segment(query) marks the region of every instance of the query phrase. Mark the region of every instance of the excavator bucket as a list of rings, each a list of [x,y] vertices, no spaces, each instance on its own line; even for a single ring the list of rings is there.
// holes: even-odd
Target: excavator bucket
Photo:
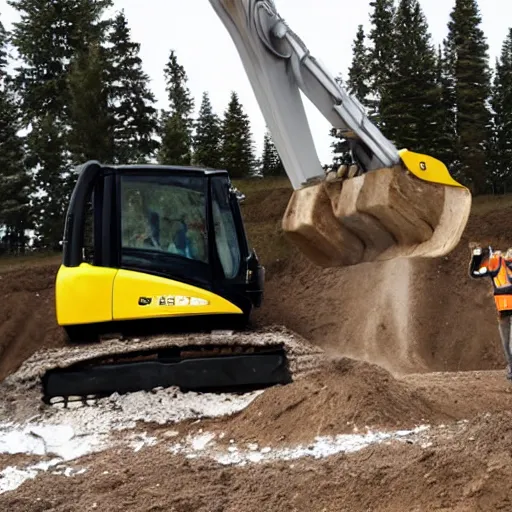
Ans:
[[[341,177],[312,184],[294,192],[283,219],[283,229],[288,238],[314,263],[322,267],[347,266],[366,262],[387,260],[395,258],[438,257],[447,254],[458,244],[468,220],[472,203],[470,191],[451,178],[444,164],[430,157],[405,151],[402,154],[403,165],[380,169],[347,179]]]

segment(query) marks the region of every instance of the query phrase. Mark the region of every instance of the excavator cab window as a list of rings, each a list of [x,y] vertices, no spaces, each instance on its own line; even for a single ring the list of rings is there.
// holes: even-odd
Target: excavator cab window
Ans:
[[[217,250],[224,274],[225,278],[230,279],[234,279],[240,273],[241,257],[239,241],[232,209],[230,204],[229,191],[225,180],[212,178],[212,211],[215,230],[215,238]]]
[[[146,251],[170,254],[197,261],[208,263],[208,253],[206,231],[206,213],[204,180],[194,177],[171,176],[151,177],[131,176],[121,176],[121,244],[122,252],[121,259],[129,261],[133,253],[130,249],[141,249]]]
[[[158,172],[154,173],[125,173],[119,175],[120,253],[119,263],[121,268],[148,272],[183,280],[192,284],[202,285],[211,281],[209,262],[209,239],[207,233],[207,214],[208,180],[202,175],[189,175]]]

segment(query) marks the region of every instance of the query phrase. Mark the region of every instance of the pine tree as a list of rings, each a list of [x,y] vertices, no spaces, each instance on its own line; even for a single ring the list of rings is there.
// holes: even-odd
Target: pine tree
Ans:
[[[368,106],[368,96],[370,92],[370,86],[369,81],[370,77],[369,70],[370,59],[368,49],[365,45],[365,33],[362,25],[359,25],[352,49],[353,53],[351,65],[348,72],[348,79],[347,86],[349,93],[355,95],[362,105]]]
[[[343,137],[338,134],[338,130],[335,128],[331,128],[329,132],[330,137],[334,139],[330,146],[332,150],[333,158],[333,164],[337,166],[341,165],[343,163],[352,163],[352,158],[350,152],[350,148],[347,140]],[[339,86],[342,87],[344,86],[343,76],[340,73],[335,79]]]
[[[123,10],[115,16],[108,38],[109,49],[107,55],[108,63],[106,80],[109,84],[109,100],[115,127],[113,160],[117,163],[143,163],[151,160],[158,148],[158,143],[154,137],[158,130],[158,113],[154,105],[156,100],[148,85],[149,78],[142,68],[142,62],[139,55],[140,44],[132,41],[129,27]]]
[[[255,168],[255,159],[249,118],[244,111],[237,94],[233,91],[227,108],[225,112],[222,127],[222,150],[223,166],[230,174],[234,178],[247,177],[253,175]]]
[[[30,228],[30,203],[29,199],[30,185],[30,179],[25,166],[23,151],[23,142],[17,133],[20,125],[19,120],[20,113],[16,103],[10,77],[6,70],[8,62],[7,33],[2,23],[0,21],[0,196],[2,200],[0,204],[0,229],[3,233],[3,244],[10,253],[24,252],[26,243],[25,231]]]
[[[286,172],[277,149],[274,144],[270,133],[266,130],[264,137],[263,149],[261,161],[261,171],[264,177],[273,176],[285,176]]]
[[[500,58],[496,64],[496,72],[493,86],[492,105],[494,112],[494,136],[493,140],[494,144],[491,153],[494,157],[489,168],[489,172],[493,179],[494,190],[498,189],[501,191],[511,190],[512,186],[512,28],[511,28],[503,44]]]
[[[370,46],[369,53],[369,78],[372,98],[367,101],[369,109],[369,115],[373,122],[382,129],[386,130],[386,112],[387,106],[386,99],[386,93],[388,85],[390,81],[390,73],[394,59],[396,39],[394,32],[394,17],[395,13],[394,0],[372,0],[369,5],[372,9],[370,16],[372,28],[369,35]]]
[[[114,150],[114,120],[109,110],[109,91],[106,72],[106,61],[103,48],[96,44],[91,46],[88,50],[79,53],[73,61],[68,79],[70,95],[69,116],[71,128],[68,139],[68,147],[71,154],[73,163],[77,165],[89,160],[98,160],[104,162],[112,162]]]
[[[448,92],[447,96],[454,102],[450,110],[454,115],[455,134],[454,157],[451,166],[456,177],[472,189],[473,194],[484,193],[487,189],[487,142],[490,131],[490,113],[487,104],[490,94],[490,72],[488,62],[488,46],[483,32],[480,27],[481,18],[476,0],[456,0],[448,25],[448,35],[445,41],[445,56]]]
[[[439,128],[433,136],[436,142],[436,148],[431,154],[441,160],[448,168],[452,175],[456,174],[457,165],[454,159],[454,149],[457,145],[456,134],[456,127],[455,104],[453,84],[449,71],[448,60],[447,56],[443,51],[440,45],[438,49],[436,63],[436,77],[437,93],[439,100],[439,107],[436,111],[436,122]]]
[[[195,126],[195,134],[193,138],[194,158],[194,163],[206,167],[217,168],[221,167],[221,139],[222,131],[220,118],[214,113],[208,93],[204,91],[202,100]]]
[[[179,64],[174,50],[172,50],[164,72],[166,80],[170,110],[161,112],[161,128],[162,140],[159,152],[159,159],[161,163],[177,165],[190,165],[192,158],[192,135],[193,123],[192,114],[194,107],[194,102],[187,86],[188,79],[184,67]]]
[[[370,73],[371,57],[369,50],[365,45],[366,36],[362,25],[359,25],[355,39],[352,46],[353,55],[351,65],[348,71],[348,79],[346,85],[348,92],[356,97],[361,104],[369,110],[373,106],[370,96],[371,77]],[[335,139],[331,145],[334,165],[349,164],[353,163],[348,142],[345,138],[337,134],[337,129],[330,129],[330,136]],[[340,86],[343,86],[343,80],[341,74],[336,79]],[[368,115],[371,117],[371,111]]]
[[[27,137],[27,163],[35,172],[37,228],[40,244],[49,247],[58,247],[62,234],[64,216],[73,181],[69,173],[70,164],[67,149],[71,89],[68,79],[72,63],[79,52],[85,52],[92,42],[103,40],[108,22],[100,20],[104,10],[112,5],[112,0],[12,0],[7,2],[20,13],[20,21],[14,24],[12,40],[22,62],[17,71],[15,81],[21,100],[24,127],[32,129]]]
[[[437,83],[437,64],[436,53],[431,41],[427,23],[420,6],[418,0],[400,0],[394,19],[395,49],[392,64],[389,70],[387,87],[382,91],[382,99],[385,105],[386,135],[399,147],[403,147],[423,153],[431,154],[438,149],[436,135],[439,131],[440,90]]]

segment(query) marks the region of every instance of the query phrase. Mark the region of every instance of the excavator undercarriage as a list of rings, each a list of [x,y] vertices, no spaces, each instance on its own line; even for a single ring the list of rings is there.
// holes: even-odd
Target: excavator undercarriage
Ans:
[[[159,348],[151,345],[147,348],[135,350],[138,345],[137,340],[126,340],[133,345],[129,352],[98,355],[73,363],[63,368],[52,368],[45,372],[42,378],[43,400],[47,403],[60,403],[71,397],[79,397],[83,399],[100,398],[117,393],[121,394],[140,391],[149,391],[160,388],[179,387],[182,391],[219,392],[235,392],[248,391],[291,382],[291,376],[283,345],[255,346],[248,345],[230,346],[221,343],[217,344],[177,346],[173,337],[168,337],[165,345]]]

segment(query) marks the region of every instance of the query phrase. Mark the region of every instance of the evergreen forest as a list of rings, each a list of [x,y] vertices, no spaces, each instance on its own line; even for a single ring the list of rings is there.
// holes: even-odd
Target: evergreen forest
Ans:
[[[140,44],[133,40],[128,21],[123,10],[108,18],[105,13],[114,6],[111,0],[7,0],[20,17],[9,32],[0,21],[0,254],[22,254],[28,250],[59,250],[67,204],[76,178],[74,167],[91,159],[111,164],[156,162],[166,164],[203,166],[227,169],[233,179],[286,175],[269,131],[264,134],[262,155],[256,154],[250,119],[235,90],[221,113],[214,111],[207,89],[196,99],[188,87],[187,72],[175,51],[170,47],[167,63],[162,71],[166,84],[166,108],[159,110],[140,56]],[[395,145],[442,159],[454,177],[472,190],[474,195],[512,192],[512,27],[507,34],[497,61],[491,63],[477,0],[454,0],[445,38],[440,45],[434,44],[419,0],[371,0],[370,5],[370,29],[365,32],[361,24],[354,35],[351,66],[346,70],[338,70],[340,83],[364,105],[370,118]],[[346,159],[346,142],[332,131],[332,164]]]

